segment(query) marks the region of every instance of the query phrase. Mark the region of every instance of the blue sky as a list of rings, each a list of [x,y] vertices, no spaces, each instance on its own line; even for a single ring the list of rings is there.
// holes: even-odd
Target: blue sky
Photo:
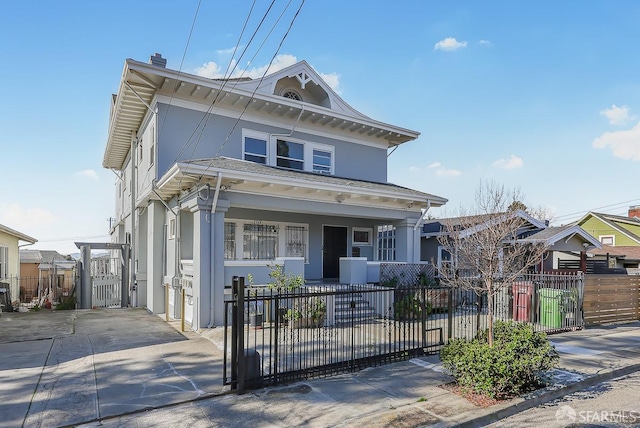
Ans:
[[[420,138],[399,148],[389,157],[389,181],[449,198],[447,213],[471,204],[480,180],[489,180],[522,190],[527,205],[547,207],[561,224],[575,219],[591,208],[624,215],[629,205],[640,204],[638,185],[640,153],[640,57],[636,54],[640,33],[640,1],[514,1],[478,2],[306,0],[274,64],[282,67],[303,58],[322,74],[350,105],[375,119],[422,132]],[[39,239],[37,247],[73,253],[73,240],[107,240],[108,218],[114,215],[114,174],[100,167],[107,134],[110,95],[117,90],[125,58],[145,61],[156,51],[168,59],[168,68],[211,75],[225,70],[252,4],[248,1],[203,1],[192,0],[170,1],[49,2],[5,1],[0,19],[1,94],[0,119],[3,183],[0,201],[0,223]],[[249,46],[238,67],[253,76],[268,64],[302,0],[278,1],[265,20],[264,29],[249,45],[249,37],[270,2],[257,2],[240,47]]]

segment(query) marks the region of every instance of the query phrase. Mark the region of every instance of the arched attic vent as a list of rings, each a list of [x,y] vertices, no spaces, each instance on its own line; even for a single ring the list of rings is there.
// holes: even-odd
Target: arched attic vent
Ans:
[[[321,106],[331,109],[331,103],[329,95],[323,88],[323,87],[313,80],[313,77],[305,71],[301,70],[293,74],[278,80],[275,86],[274,94],[287,98]]]

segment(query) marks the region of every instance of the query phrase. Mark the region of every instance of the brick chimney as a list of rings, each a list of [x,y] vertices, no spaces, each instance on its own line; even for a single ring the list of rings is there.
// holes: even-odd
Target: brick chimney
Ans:
[[[149,60],[149,64],[150,64],[164,68],[166,67],[166,62],[167,62],[165,58],[162,58],[162,55],[158,53],[153,54],[155,55],[150,56]]]
[[[634,217],[640,218],[640,205],[637,205],[629,207],[628,216],[629,218]]]

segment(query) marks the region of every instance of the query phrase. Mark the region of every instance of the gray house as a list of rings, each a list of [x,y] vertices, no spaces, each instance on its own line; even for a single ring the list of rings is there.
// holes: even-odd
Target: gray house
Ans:
[[[537,219],[522,210],[517,210],[509,214],[501,213],[497,214],[476,216],[478,222],[477,226],[469,228],[469,217],[463,217],[427,220],[422,226],[421,255],[422,260],[432,262],[439,270],[443,263],[451,261],[451,256],[442,246],[439,239],[448,234],[447,230],[454,230],[462,235],[475,233],[473,229],[486,227],[493,222],[506,220],[513,216],[523,219],[520,227],[517,232],[518,238],[522,243],[543,243],[548,249],[539,265],[535,266],[536,272],[556,272],[560,270],[560,260],[571,260],[585,272],[586,254],[587,250],[601,248],[600,242],[580,227],[576,225],[570,225],[551,227],[545,222]]]
[[[427,209],[443,205],[447,199],[387,183],[387,156],[391,148],[416,139],[420,133],[371,119],[348,106],[304,60],[261,79],[209,79],[166,68],[166,60],[156,53],[147,63],[127,59],[124,68],[118,93],[112,97],[110,125],[102,166],[116,171],[116,221],[111,231],[112,242],[131,243],[135,284],[131,291],[131,303],[159,314],[165,311],[165,284],[185,286],[189,305],[184,313],[194,329],[222,324],[224,289],[234,275],[244,276],[251,273],[256,283],[268,282],[269,266],[282,263],[287,271],[303,274],[307,281],[335,282],[352,279],[352,263],[367,264],[367,280],[375,281],[376,264],[382,261],[418,262],[420,258],[420,226]]]

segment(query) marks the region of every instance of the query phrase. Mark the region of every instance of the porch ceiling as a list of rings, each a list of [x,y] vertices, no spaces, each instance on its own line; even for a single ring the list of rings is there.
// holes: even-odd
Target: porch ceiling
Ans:
[[[254,93],[238,87],[242,79],[233,80],[210,79],[151,65],[128,59],[125,63],[118,93],[112,98],[111,117],[107,143],[102,163],[105,168],[121,169],[129,152],[132,138],[138,130],[155,96],[162,95],[177,99],[187,100],[207,106],[212,105],[221,108],[240,113],[265,116],[273,118],[284,123],[296,121],[302,126],[317,127],[331,133],[347,135],[353,138],[377,141],[383,146],[392,147],[417,138],[420,133],[363,117],[355,117],[314,104],[305,103],[278,96],[258,92]]]

